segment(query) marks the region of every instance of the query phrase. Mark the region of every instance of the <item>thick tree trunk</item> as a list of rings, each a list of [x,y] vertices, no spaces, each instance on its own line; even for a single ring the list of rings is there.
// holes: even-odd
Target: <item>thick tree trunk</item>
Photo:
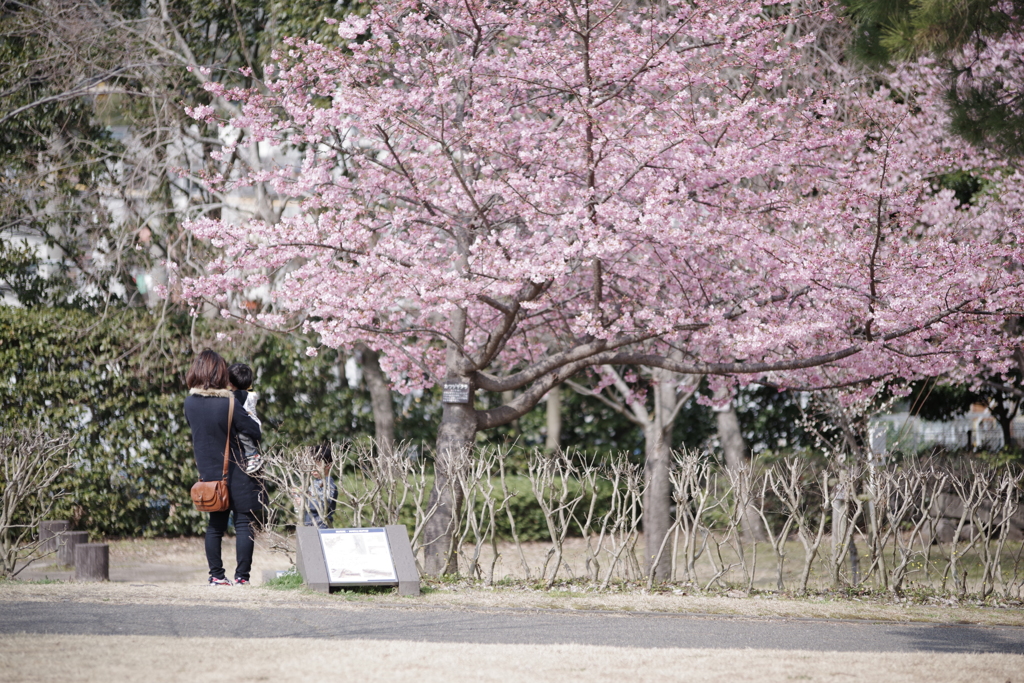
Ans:
[[[644,426],[645,444],[645,471],[646,487],[644,495],[643,525],[646,549],[645,556],[646,569],[655,582],[668,580],[671,569],[671,541],[666,541],[672,523],[671,510],[671,483],[669,475],[671,459],[671,434],[674,421],[673,414],[676,402],[675,373],[655,368],[652,372],[654,399],[653,419]]]
[[[671,541],[664,542],[672,524],[671,511],[671,485],[669,475],[671,453],[668,441],[659,434],[661,430],[652,424],[645,431],[645,468],[646,488],[644,494],[643,527],[646,548],[645,557],[646,568],[649,574],[653,572],[655,582],[668,580],[671,569]]]
[[[727,468],[735,472],[746,469],[749,473],[751,465],[746,444],[741,432],[737,414],[730,401],[728,408],[717,411],[716,417],[718,434]],[[746,542],[765,541],[767,537],[756,503],[751,497],[749,487],[737,492],[737,498],[747,501],[741,516],[741,532]],[[744,477],[740,481],[749,482],[749,477]]]
[[[424,527],[424,572],[430,576],[438,576],[458,573],[456,540],[462,505],[462,492],[459,481],[472,453],[477,427],[477,420],[474,408],[471,404],[444,404],[441,423],[438,430],[434,471],[435,479],[427,510],[433,512]]]
[[[996,417],[1000,425],[1003,437],[1004,444],[1004,448],[1009,448],[1013,446],[1012,431],[1012,417],[1004,416]]]
[[[561,418],[561,386],[559,385],[552,388],[548,393],[546,399],[546,433],[545,450],[548,452],[554,452],[560,448],[562,419]]]
[[[990,401],[990,412],[1000,425],[1004,443],[1002,447],[1007,448],[1013,447],[1012,434],[1012,422],[1019,410],[1019,404],[1007,401],[1004,397],[996,396],[993,401]]]
[[[424,526],[424,571],[429,577],[458,573],[456,541],[462,506],[462,492],[459,482],[472,456],[478,424],[474,401],[474,388],[465,371],[460,349],[465,337],[466,321],[465,311],[457,310],[453,313],[451,338],[446,353],[447,382],[469,383],[470,389],[467,403],[444,403],[441,422],[438,429],[435,458],[435,479],[428,506],[430,517]]]
[[[375,440],[378,448],[381,452],[390,454],[394,448],[395,436],[395,416],[391,390],[379,363],[379,353],[363,346],[359,351],[361,364],[365,381],[370,394],[375,428]]]

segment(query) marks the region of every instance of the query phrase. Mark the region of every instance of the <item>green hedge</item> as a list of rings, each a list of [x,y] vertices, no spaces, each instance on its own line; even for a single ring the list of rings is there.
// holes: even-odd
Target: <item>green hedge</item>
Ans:
[[[183,414],[185,391],[182,377],[192,359],[187,316],[159,323],[145,310],[120,310],[105,316],[72,309],[0,307],[0,426],[38,425],[55,432],[67,431],[76,435],[76,468],[62,484],[71,493],[60,502],[56,517],[70,519],[76,527],[102,536],[177,535],[202,533],[206,517],[193,510],[188,491],[196,476],[189,429]],[[311,359],[303,353],[308,341],[268,336],[218,349],[227,359],[249,361],[259,375],[258,386],[264,397],[260,407],[267,442],[282,444],[313,443],[325,439],[341,440],[373,430],[368,397],[348,388],[333,350]]]
[[[506,503],[516,523],[516,531],[520,541],[550,541],[550,535],[543,512],[532,489],[530,481],[526,476],[512,475],[507,480],[510,493],[516,494]],[[592,526],[599,526],[601,517],[610,509],[612,492],[610,482],[600,482]],[[496,510],[495,529],[497,538],[504,540],[512,540],[511,526],[506,509]],[[398,523],[406,525],[410,532],[415,528],[415,505],[408,501],[400,510]],[[354,524],[351,514],[340,501],[334,520],[334,527],[346,527]],[[579,503],[576,509],[576,516],[581,521],[585,518],[590,501],[588,496]],[[582,536],[579,523],[571,523],[569,536]],[[500,480],[494,480],[494,497],[500,500],[502,496]],[[478,494],[478,507],[484,495]],[[347,486],[359,485],[349,480]],[[344,493],[339,491],[339,498],[344,499]],[[284,517],[290,519],[288,509]],[[369,523],[364,517],[363,524]]]
[[[128,312],[104,318],[82,311],[69,309],[25,309],[0,307],[0,401],[3,425],[38,424],[55,432],[67,431],[76,435],[76,468],[62,484],[71,494],[60,502],[57,516],[72,520],[77,528],[95,531],[98,535],[171,534],[196,533],[201,519],[189,504],[188,485],[194,477],[177,381],[177,367],[141,368],[126,352],[154,326],[145,312]]]

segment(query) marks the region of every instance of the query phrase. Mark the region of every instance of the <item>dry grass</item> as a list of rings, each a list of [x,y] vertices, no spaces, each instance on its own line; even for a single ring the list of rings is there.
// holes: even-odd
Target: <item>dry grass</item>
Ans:
[[[649,593],[641,590],[621,593],[587,593],[528,591],[477,587],[467,588],[444,588],[416,600],[427,605],[487,608],[515,608],[618,611],[730,615],[752,617],[767,617],[874,620],[898,622],[969,623],[974,624],[1024,626],[1024,610],[991,608],[968,605],[939,606],[935,605],[888,604],[857,600],[822,598],[767,598],[759,596],[748,597],[738,591],[732,595],[684,595]],[[407,603],[409,599],[396,596],[380,596],[374,600]]]
[[[525,562],[533,579],[539,577],[551,547],[551,542],[522,543],[522,556],[514,543],[502,541],[497,543],[497,561],[490,546],[482,547],[478,563],[480,578],[488,578],[493,563],[494,580],[526,578]],[[695,582],[703,588],[716,574],[721,578],[714,585],[747,585],[751,583],[741,567],[740,560],[732,544],[722,543],[719,555],[708,550],[699,558],[694,568]],[[754,573],[753,588],[763,590],[776,590],[778,580],[777,558],[767,542],[744,546],[746,568]],[[922,558],[912,563],[904,588],[908,593],[920,589],[935,590],[941,587],[944,562],[950,547],[946,545],[932,547],[933,555],[927,565]],[[559,578],[593,577],[587,565],[587,540],[571,536],[564,543],[564,557],[558,573]],[[804,549],[798,541],[792,540],[784,545],[783,581],[786,589],[797,589],[805,555]],[[831,538],[826,535],[810,573],[808,588],[813,591],[828,590],[833,584],[825,561],[830,550]],[[960,559],[961,569],[967,569],[972,586],[981,575],[981,565],[975,552]],[[473,548],[466,545],[460,555],[460,571],[468,575],[473,570],[468,560],[472,555]],[[1020,541],[1007,541],[1004,548],[1004,556],[1011,558],[1023,553]],[[1007,560],[1003,579],[1018,586],[1024,578],[1013,574],[1011,562]],[[869,551],[862,539],[857,544],[863,572],[869,563]],[[681,549],[677,554],[676,581],[685,581],[684,561]],[[638,535],[637,548],[641,552],[645,543],[642,533]],[[886,560],[891,564],[892,542]],[[554,569],[548,560],[547,575]],[[732,569],[720,573],[723,565]],[[601,567],[602,577],[607,568]],[[1000,582],[998,588],[1005,586]]]
[[[500,558],[495,573],[496,579],[512,578],[510,585],[485,586],[480,582],[426,583],[427,592],[419,598],[405,598],[392,594],[336,594],[328,596],[301,590],[277,591],[256,588],[212,590],[205,585],[206,572],[202,538],[111,541],[111,584],[0,582],[0,601],[79,601],[121,604],[226,604],[246,608],[305,605],[339,609],[361,606],[444,607],[483,609],[548,609],[717,614],[756,617],[847,619],[868,619],[888,621],[957,622],[991,625],[1024,626],[1024,608],[980,606],[967,601],[936,600],[931,604],[825,596],[797,598],[759,594],[749,597],[741,590],[707,594],[689,589],[650,593],[640,588],[600,591],[570,582],[551,591],[537,590],[523,580],[517,552],[512,544],[499,545]],[[254,585],[259,583],[264,569],[287,569],[288,559],[258,543],[253,572]],[[582,540],[569,539],[566,558],[574,574],[582,559]],[[523,545],[529,564],[540,566],[549,544],[533,543]],[[45,567],[33,567],[24,579],[68,578],[70,573],[53,572]],[[232,542],[224,542],[224,560],[233,559]]]
[[[489,681],[515,682],[585,680],[596,683],[629,680],[660,681],[726,681],[734,683],[753,681],[941,681],[973,683],[1024,681],[1024,656],[997,654],[909,654],[713,649],[646,649],[572,645],[518,645],[444,644],[398,641],[350,641],[307,639],[268,639],[256,641],[243,639],[106,636],[0,635],[0,669],[6,682],[168,681],[172,680],[301,682],[312,680],[480,682]]]

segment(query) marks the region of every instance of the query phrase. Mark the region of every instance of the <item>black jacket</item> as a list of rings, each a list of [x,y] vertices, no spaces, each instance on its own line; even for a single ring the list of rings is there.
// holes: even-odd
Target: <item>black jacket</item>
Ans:
[[[222,478],[224,449],[225,443],[230,391],[226,389],[193,389],[185,399],[184,408],[185,415],[191,429],[195,460],[201,480],[212,481]],[[232,509],[247,511],[257,511],[261,509],[262,483],[246,474],[238,464],[243,462],[238,442],[232,437],[231,454],[229,459],[228,482]],[[261,436],[260,427],[236,401],[231,428],[232,435],[245,434],[258,443]]]

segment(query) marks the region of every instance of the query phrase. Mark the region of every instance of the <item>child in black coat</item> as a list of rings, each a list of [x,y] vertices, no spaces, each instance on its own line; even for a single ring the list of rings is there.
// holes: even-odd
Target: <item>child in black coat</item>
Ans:
[[[262,428],[261,423],[257,416],[255,407],[258,399],[258,394],[247,391],[252,388],[253,372],[250,366],[242,363],[233,363],[228,369],[230,383],[237,403],[243,406],[247,414]],[[252,475],[262,467],[263,461],[258,442],[243,434],[237,434],[243,457],[245,461],[243,468],[246,474]]]

